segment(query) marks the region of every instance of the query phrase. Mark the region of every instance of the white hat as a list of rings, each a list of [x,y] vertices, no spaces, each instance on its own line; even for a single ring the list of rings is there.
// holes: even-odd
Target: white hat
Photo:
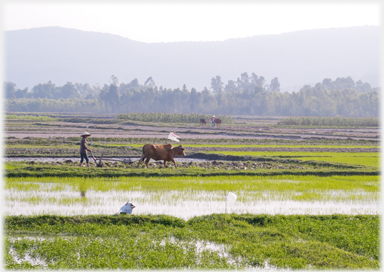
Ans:
[[[82,137],[87,136],[91,136],[91,134],[85,131],[84,133],[80,135]]]
[[[211,117],[216,117],[214,115]]]

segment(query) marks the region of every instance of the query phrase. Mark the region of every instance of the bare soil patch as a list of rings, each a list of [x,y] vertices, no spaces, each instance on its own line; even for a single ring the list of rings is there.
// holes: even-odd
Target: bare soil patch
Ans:
[[[198,147],[188,147],[189,152],[212,151],[241,151],[245,152],[250,151],[269,152],[267,151],[280,152],[378,152],[381,150],[378,148],[313,148],[309,147],[297,148],[288,148],[270,147],[260,148],[254,147],[236,148],[232,148],[212,147],[196,148]]]

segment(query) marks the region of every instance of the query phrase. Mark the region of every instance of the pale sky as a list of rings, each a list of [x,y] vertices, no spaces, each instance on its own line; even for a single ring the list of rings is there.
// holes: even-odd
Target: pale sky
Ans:
[[[221,41],[227,39],[269,34],[277,34],[300,30],[370,25],[380,25],[380,12],[382,7],[379,1],[255,1],[184,1],[132,1],[54,1],[38,1],[4,0],[3,5],[3,30],[15,30],[51,26],[57,26],[81,30],[114,34],[134,40],[150,43],[155,42],[200,41]]]

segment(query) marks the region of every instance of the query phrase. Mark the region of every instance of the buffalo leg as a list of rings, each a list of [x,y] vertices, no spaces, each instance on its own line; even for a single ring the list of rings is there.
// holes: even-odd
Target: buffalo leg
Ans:
[[[142,154],[141,158],[139,160],[138,167],[139,167],[141,163],[145,158],[145,154]]]
[[[177,168],[176,164],[174,160],[171,161],[174,163],[175,168]]]
[[[145,162],[146,168],[148,168],[148,164],[150,160],[150,158],[147,158]]]

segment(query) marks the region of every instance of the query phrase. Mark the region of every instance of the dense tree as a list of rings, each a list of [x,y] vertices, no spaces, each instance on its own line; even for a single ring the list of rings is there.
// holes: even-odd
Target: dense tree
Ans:
[[[274,77],[271,81],[270,85],[269,86],[270,90],[273,91],[280,92],[280,84],[277,77]]]
[[[75,87],[71,82],[67,82],[65,85],[60,88],[55,96],[55,98],[59,98],[57,99],[63,98],[65,99],[70,98],[74,98],[78,97],[78,93],[76,88]]]
[[[151,78],[153,77],[150,77],[145,81],[144,86],[154,87],[156,85],[153,79]]]
[[[236,91],[238,87],[236,82],[232,80],[229,80],[227,85],[225,86],[224,90],[227,92],[232,92]]]
[[[220,76],[216,76],[211,79],[211,87],[213,91],[213,93],[217,93],[222,90],[224,84],[223,83]]]
[[[118,78],[116,76],[112,75],[111,74],[110,81],[111,86],[112,84],[117,86],[118,84]]]
[[[32,90],[32,97],[35,98],[56,98],[59,91],[54,84],[50,81],[46,82],[48,83],[43,84],[39,84],[33,87]]]
[[[120,95],[118,86],[115,84],[111,84],[108,86],[109,85],[104,85],[104,86],[100,93],[99,97],[101,101],[103,101],[104,104],[107,112],[117,112],[118,110]]]
[[[15,96],[16,88],[17,90],[16,85],[17,84],[10,82],[4,82],[3,87],[4,85],[5,97],[5,98],[10,99],[8,98],[13,98]]]
[[[139,83],[137,78],[133,79],[130,83],[130,86],[133,88],[140,87]]]
[[[17,88],[16,84],[11,82],[4,82],[3,86],[4,90],[5,97],[6,99],[17,98],[24,98],[28,96],[28,88],[26,88],[22,90]]]
[[[6,100],[6,109],[10,111],[70,111],[120,112],[153,112],[217,114],[291,116],[346,116],[351,117],[379,115],[379,88],[373,88],[367,83],[360,81],[355,82],[350,78],[325,79],[312,86],[307,84],[297,92],[289,93],[279,93],[279,83],[277,78],[273,78],[268,89],[264,77],[253,74],[250,78],[245,71],[237,81],[229,80],[227,85],[223,87],[220,76],[213,77],[211,83],[213,92],[205,88],[199,93],[194,87],[189,91],[186,85],[176,89],[158,88],[152,84],[140,85],[136,78],[129,83],[117,85],[118,81],[116,77],[111,77],[111,84],[105,84],[102,88],[98,85],[91,87],[87,84],[81,84],[68,82],[63,86],[57,86],[51,82],[35,85],[29,93],[28,89],[20,90],[13,82],[4,82],[4,88]]]

